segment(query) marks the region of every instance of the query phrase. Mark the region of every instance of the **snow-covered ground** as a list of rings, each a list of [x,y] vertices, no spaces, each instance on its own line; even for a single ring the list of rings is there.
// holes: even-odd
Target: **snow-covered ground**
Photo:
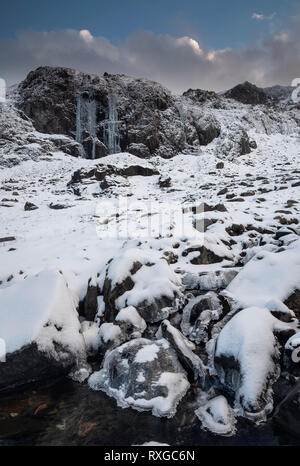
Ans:
[[[117,325],[121,323],[136,326],[133,338],[140,337],[147,327],[144,319],[138,314],[140,303],[150,305],[162,295],[173,301],[167,314],[159,320],[170,317],[182,306],[184,289],[182,278],[187,272],[195,275],[231,268],[239,272],[223,293],[233,303],[231,311],[249,308],[231,319],[219,335],[216,355],[240,358],[243,381],[238,392],[246,398],[251,390],[251,403],[255,404],[271,371],[276,372],[274,354],[278,350],[274,332],[280,322],[268,312],[278,308],[286,312],[283,303],[295,289],[300,289],[300,209],[300,154],[299,135],[294,124],[270,124],[267,131],[258,118],[259,111],[246,112],[247,105],[214,111],[218,119],[226,122],[221,136],[192,154],[180,154],[170,159],[155,157],[145,160],[126,153],[113,154],[97,160],[75,158],[62,152],[53,151],[46,157],[21,159],[17,165],[2,166],[0,173],[0,337],[8,340],[9,352],[33,341],[50,345],[48,332],[41,334],[40,329],[49,318],[64,325],[68,316],[74,316],[74,306],[86,296],[89,279],[100,289],[99,303],[103,301],[103,286],[109,279],[111,288],[123,282],[136,262],[143,267],[130,275],[134,285],[114,301],[118,315],[114,322],[104,323],[98,332],[103,312],[99,310],[95,325],[82,325],[86,347],[97,350],[99,346],[120,337]],[[153,410],[154,414],[165,415],[174,414],[173,397],[177,402],[185,394],[189,384],[182,368],[176,372],[163,371],[160,376],[161,385],[168,388],[170,397],[163,400],[155,394],[152,399],[124,396],[123,387],[111,388],[107,375],[110,359],[106,359],[103,370],[95,372],[90,380],[90,387],[104,386],[106,393],[116,397],[120,405]],[[236,432],[233,412],[223,395],[200,406],[197,414],[204,427],[225,436]],[[249,136],[256,141],[258,147],[249,154],[238,157],[224,157],[220,152],[220,143],[226,141],[226,131],[240,119],[246,120]],[[150,176],[107,175],[108,186],[103,186],[92,176],[84,178],[76,187],[81,191],[76,193],[73,185],[68,185],[74,172],[83,169],[86,173],[100,164],[102,170],[109,166],[121,168],[137,165],[157,170],[158,174]],[[154,361],[162,343],[158,340],[139,349],[135,357],[135,364]],[[64,301],[69,303],[55,318],[51,313],[57,287],[61,287]],[[199,253],[203,246],[218,258],[201,263]],[[120,340],[110,353],[124,351],[126,338]],[[257,369],[253,356],[259,350],[265,354]],[[296,316],[290,312],[291,327],[297,328]],[[73,331],[65,336],[72,339],[78,329],[72,320]],[[33,210],[23,210],[27,201],[38,207]],[[195,221],[204,226],[199,232],[192,226]],[[161,188],[160,181],[169,178],[169,184]],[[35,286],[36,274],[41,277],[40,285]],[[17,329],[15,339],[12,331],[14,320]],[[215,168],[220,159],[224,164],[223,168]],[[256,322],[261,318],[261,328]]]

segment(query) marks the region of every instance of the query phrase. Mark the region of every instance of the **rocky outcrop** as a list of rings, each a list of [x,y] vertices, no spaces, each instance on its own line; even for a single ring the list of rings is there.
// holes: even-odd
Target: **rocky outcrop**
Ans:
[[[88,158],[97,158],[112,152],[128,151],[134,155],[145,158],[156,154],[168,159],[186,148],[188,144],[206,145],[219,135],[220,127],[217,121],[211,116],[205,115],[203,110],[197,108],[197,113],[189,107],[183,121],[176,100],[167,89],[157,83],[144,79],[136,79],[123,75],[110,75],[106,73],[101,77],[65,68],[41,67],[31,72],[19,86],[18,91],[18,105],[33,122],[36,129],[40,131],[55,134],[62,134],[72,137],[82,144]]]
[[[224,95],[225,97],[234,99],[242,103],[255,105],[260,104],[265,104],[269,101],[268,96],[264,90],[264,89],[258,87],[254,85],[247,81],[245,83],[239,84],[231,89],[225,92]]]

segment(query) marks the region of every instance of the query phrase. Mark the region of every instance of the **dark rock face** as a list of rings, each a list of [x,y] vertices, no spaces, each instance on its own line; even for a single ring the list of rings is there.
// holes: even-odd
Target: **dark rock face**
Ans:
[[[213,117],[199,114],[199,107],[197,117],[189,109],[186,120],[183,124],[176,100],[169,91],[157,83],[143,79],[136,79],[121,75],[110,75],[106,73],[101,77],[64,68],[41,67],[30,73],[18,88],[20,108],[33,122],[38,131],[53,134],[63,134],[74,138],[83,145],[88,158],[97,158],[112,152],[128,151],[142,158],[157,155],[168,158],[185,149],[187,144],[207,144],[220,134],[220,126]],[[76,153],[78,148],[69,148]]]
[[[294,311],[298,319],[300,318],[300,290],[296,290],[285,300],[284,304],[290,309]]]
[[[282,402],[277,407],[273,417],[273,422],[285,431],[297,438],[300,439],[300,382],[298,382],[290,391]]]
[[[224,96],[228,98],[234,99],[245,104],[250,104],[254,105],[261,104],[266,104],[268,101],[268,97],[264,90],[264,89],[258,87],[246,81],[245,83],[239,84],[233,88],[225,92]]]
[[[198,379],[199,377],[203,380],[205,376],[205,369],[203,364],[200,358],[193,352],[194,346],[192,346],[190,341],[184,337],[184,336],[179,330],[172,326],[168,320],[164,320],[160,326],[160,330],[163,337],[170,343],[171,347],[175,350],[179,360],[182,365],[187,372],[190,377],[192,381]]]
[[[98,295],[98,286],[91,281],[93,280],[89,280],[87,291],[86,295],[84,299],[81,307],[83,316],[87,318],[86,319],[90,321],[94,321],[96,315],[98,310],[98,303],[97,299]]]
[[[38,350],[36,344],[33,343],[13,353],[6,356],[6,362],[0,363],[0,392],[9,392],[28,384],[61,376],[67,374],[72,367],[74,362],[70,359],[58,362],[53,359],[48,358],[47,356]]]

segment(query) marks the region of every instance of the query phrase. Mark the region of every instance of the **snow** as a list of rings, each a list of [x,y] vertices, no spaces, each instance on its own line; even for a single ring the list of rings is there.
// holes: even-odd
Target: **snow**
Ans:
[[[240,303],[242,307],[251,306],[260,306],[264,307],[268,301],[275,299],[283,301],[296,289],[300,286],[299,280],[300,272],[300,241],[298,240],[288,246],[287,250],[278,253],[266,251],[260,252],[254,256],[228,286],[227,291],[233,295]]]
[[[158,357],[157,355],[159,351],[159,347],[154,343],[155,344],[148,345],[140,349],[137,353],[134,361],[141,364],[147,362],[152,361]]]
[[[36,275],[27,278],[9,287],[0,290],[0,300],[1,304],[0,321],[1,337],[6,341],[6,352],[11,353],[35,341],[39,350],[56,359],[60,357],[54,344],[61,345],[73,354],[84,354],[85,350],[84,341],[80,333],[80,326],[76,309],[78,300],[68,287],[64,277],[58,272],[46,270]]]
[[[289,328],[288,324],[285,324],[272,316],[268,309],[255,307],[250,307],[239,312],[228,322],[220,333],[217,339],[215,351],[215,358],[226,357],[233,357],[239,366],[240,378],[239,382],[234,382],[236,394],[236,406],[241,412],[246,411],[251,406],[256,406],[258,401],[262,398],[262,393],[267,390],[268,379],[277,372],[275,360],[278,355],[278,346],[273,332]],[[269,392],[269,403],[266,409],[269,410],[273,407]],[[222,381],[224,382],[225,373],[221,372],[220,376]],[[240,405],[240,400],[243,400],[243,406]]]
[[[103,323],[100,328],[99,335],[101,339],[105,343],[109,342],[110,341],[115,341],[121,334],[121,330],[119,326],[112,323]]]
[[[207,430],[214,434],[224,436],[231,436],[235,434],[236,430],[235,425],[236,421],[233,409],[229,405],[225,397],[221,395],[211,399],[197,409],[195,413],[200,421],[204,430]]]
[[[115,318],[116,322],[127,322],[133,325],[133,327],[137,329],[140,333],[144,332],[147,326],[145,321],[144,320],[133,306],[128,306],[128,307],[121,309]]]

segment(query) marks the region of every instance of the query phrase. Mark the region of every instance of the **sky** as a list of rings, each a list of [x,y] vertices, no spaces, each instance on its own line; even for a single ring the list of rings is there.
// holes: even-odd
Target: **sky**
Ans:
[[[108,73],[123,73],[159,81],[174,92],[179,93],[189,88],[224,90],[246,80],[262,86],[277,84],[287,85],[300,76],[300,0],[205,0],[116,0],[112,2],[99,0],[46,0],[11,0],[0,5],[0,78],[4,78],[8,84],[19,82],[33,69],[45,65],[70,67],[97,74]]]

